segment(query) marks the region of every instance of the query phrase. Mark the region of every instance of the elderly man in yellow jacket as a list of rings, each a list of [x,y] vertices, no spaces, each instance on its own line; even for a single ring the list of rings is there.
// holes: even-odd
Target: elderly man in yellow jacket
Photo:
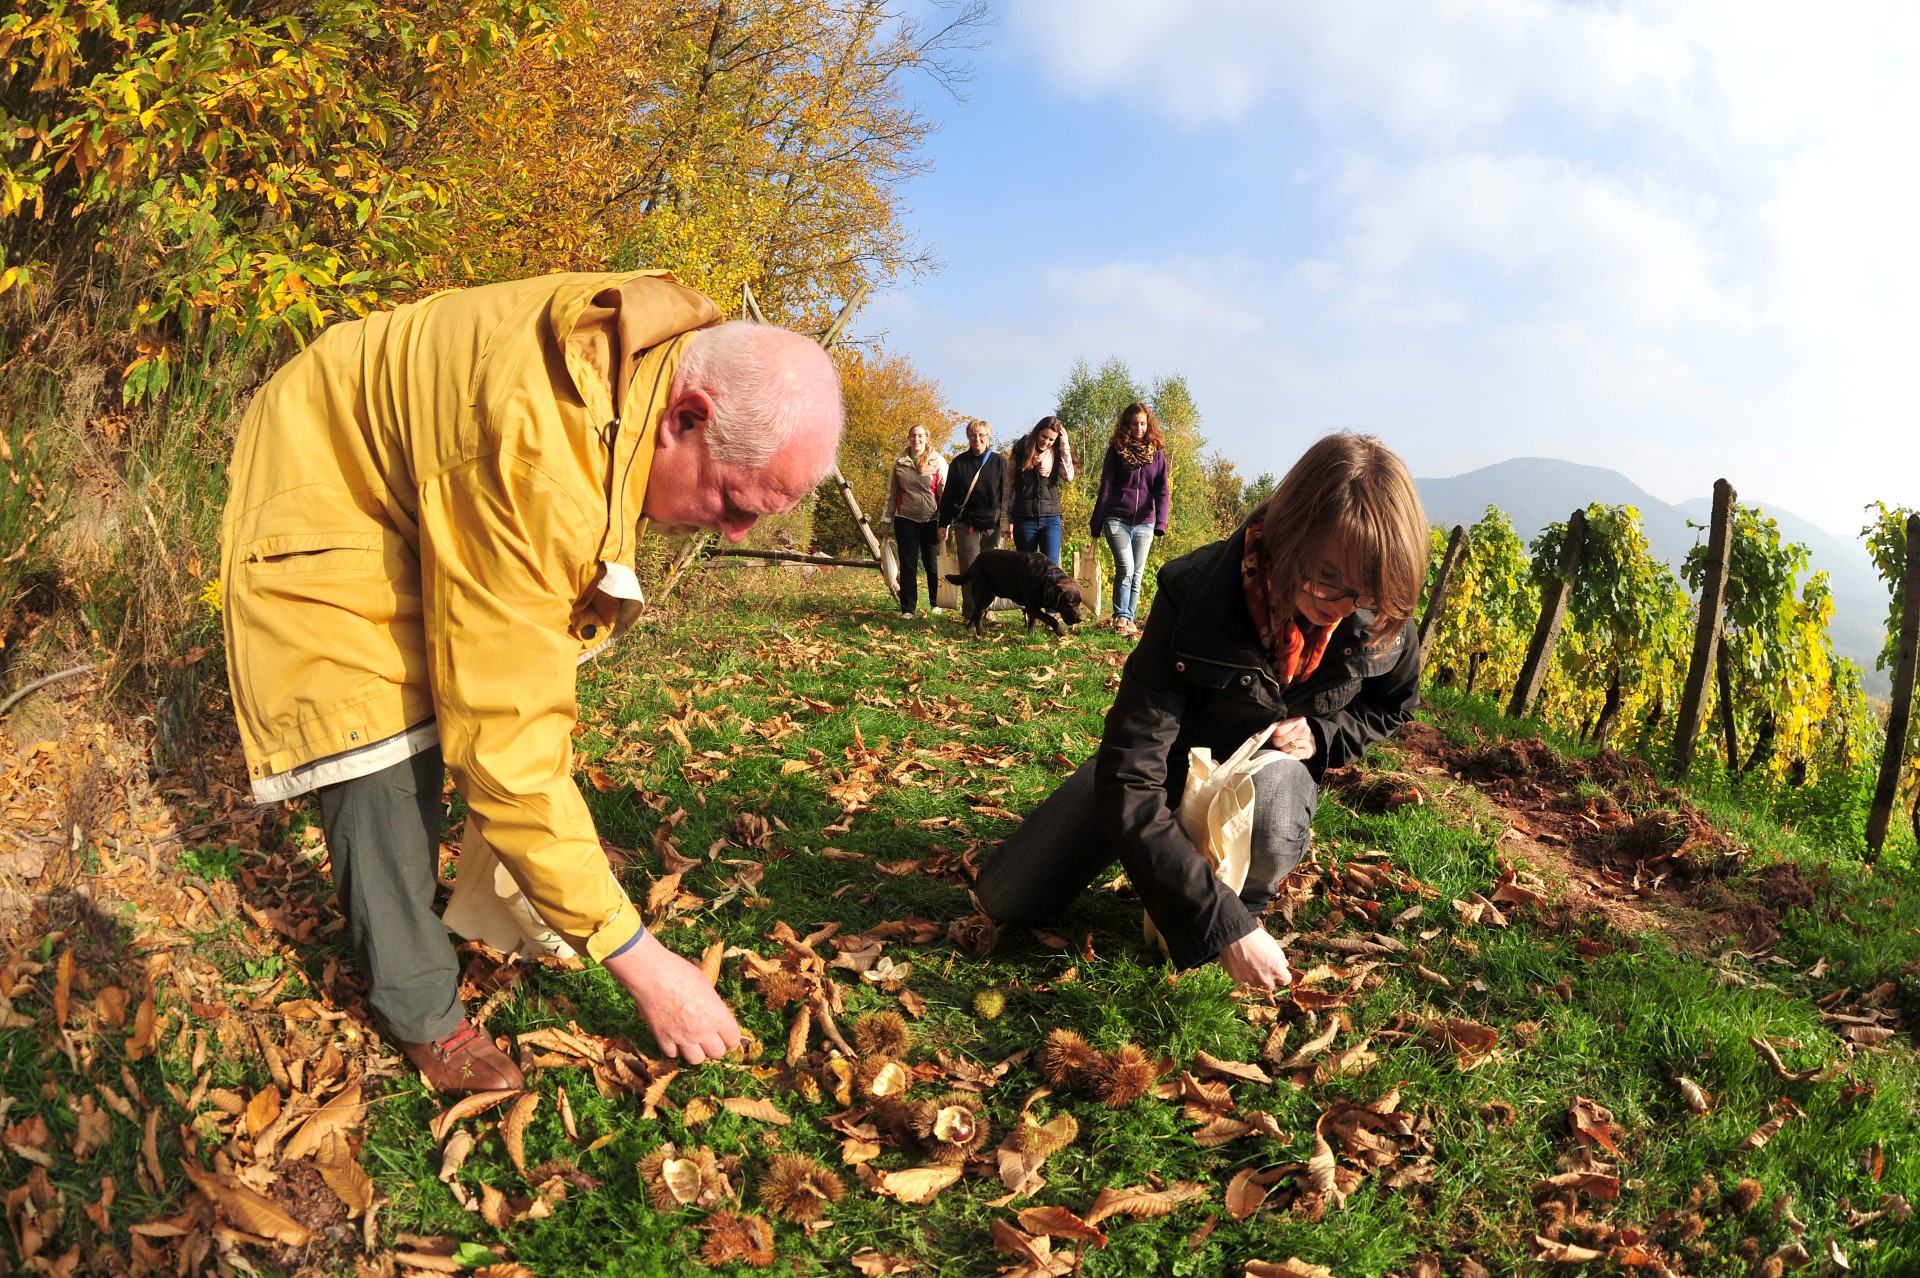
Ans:
[[[620,979],[666,1053],[697,1063],[737,1045],[739,1026],[700,972],[654,939],[610,870],[572,771],[576,665],[630,620],[641,598],[633,561],[643,525],[674,534],[707,528],[737,540],[762,516],[792,509],[831,468],[842,422],[837,377],[823,350],[803,336],[768,326],[724,323],[711,301],[662,273],[552,276],[453,292],[327,329],[256,396],[238,436],[223,532],[224,615],[234,701],[255,797],[268,802],[317,791],[337,889],[377,1014],[433,1087],[451,1091],[521,1086],[518,1068],[463,1018],[455,954],[433,910],[444,765],[468,805],[468,819],[549,926]]]

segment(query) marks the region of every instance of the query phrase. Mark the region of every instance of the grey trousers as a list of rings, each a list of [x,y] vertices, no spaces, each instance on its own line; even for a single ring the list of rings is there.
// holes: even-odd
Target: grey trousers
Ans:
[[[982,550],[998,549],[1002,532],[999,526],[977,530],[961,522],[957,522],[952,526],[959,574],[964,575]],[[962,586],[963,616],[971,615],[976,588],[971,582]]]
[[[458,994],[458,962],[447,932],[433,910],[442,819],[443,760],[437,746],[379,772],[319,789],[319,802],[336,888],[363,974],[370,983],[369,1003],[391,1034],[404,1042],[428,1042],[449,1035],[465,1016]]]
[[[1006,923],[1040,923],[1058,915],[1117,859],[1101,827],[1095,804],[1092,759],[1084,763],[995,850],[978,874],[974,890],[989,916]],[[1305,764],[1290,758],[1264,766],[1254,777],[1255,806],[1249,870],[1240,898],[1251,914],[1260,916],[1307,848],[1318,788]]]

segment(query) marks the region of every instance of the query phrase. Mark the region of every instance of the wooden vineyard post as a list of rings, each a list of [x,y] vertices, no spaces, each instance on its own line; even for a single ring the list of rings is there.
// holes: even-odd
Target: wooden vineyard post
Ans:
[[[1906,525],[1902,588],[1903,600],[1898,649],[1887,727],[1887,736],[1866,833],[1870,859],[1877,859],[1884,843],[1904,763],[1920,646],[1920,564],[1916,564],[1916,552],[1920,550],[1920,514],[1909,515]]]
[[[1584,510],[1575,510],[1569,517],[1559,565],[1542,604],[1542,610],[1507,711],[1510,717],[1523,718],[1530,714],[1546,678],[1583,553],[1586,530]]]
[[[1467,542],[1467,531],[1463,525],[1456,525],[1452,530],[1417,632],[1421,658],[1424,663],[1440,619],[1443,615],[1453,575],[1464,555]]]
[[[1706,571],[1699,600],[1695,640],[1675,730],[1673,769],[1676,778],[1684,778],[1690,772],[1705,700],[1723,624],[1723,609],[1730,557],[1735,492],[1724,478],[1715,482]]]
[[[1718,704],[1728,776],[1734,784],[1738,784],[1738,739],[1731,676],[1731,653],[1723,630],[1716,643],[1716,660],[1715,667]]]

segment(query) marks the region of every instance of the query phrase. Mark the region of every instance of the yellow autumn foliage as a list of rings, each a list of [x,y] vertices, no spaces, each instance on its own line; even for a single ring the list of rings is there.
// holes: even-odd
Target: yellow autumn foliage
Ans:
[[[81,303],[110,263],[114,291],[94,321],[136,338],[121,376],[129,399],[165,391],[183,369],[216,379],[218,359],[288,351],[334,317],[390,304],[431,288],[557,270],[660,265],[730,303],[749,282],[773,320],[817,324],[858,288],[926,264],[900,224],[898,192],[932,126],[906,95],[908,76],[951,78],[984,13],[970,4],[942,27],[903,18],[896,0],[644,0],[616,7],[523,0],[317,0],[296,10],[243,5],[184,16],[129,0],[23,0],[0,24],[0,65],[14,89],[0,103],[0,290],[33,300],[0,316],[1,338],[16,339],[25,318]]]

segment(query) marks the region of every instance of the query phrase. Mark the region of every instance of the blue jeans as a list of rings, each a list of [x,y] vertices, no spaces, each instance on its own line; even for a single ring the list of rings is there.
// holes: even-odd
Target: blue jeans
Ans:
[[[1028,519],[1016,518],[1012,519],[1015,550],[1042,553],[1058,567],[1060,563],[1062,536],[1062,520],[1059,514]]]
[[[1115,564],[1115,594],[1113,610],[1115,617],[1134,620],[1149,553],[1154,539],[1153,524],[1126,525],[1116,518],[1105,520],[1104,533]]]

